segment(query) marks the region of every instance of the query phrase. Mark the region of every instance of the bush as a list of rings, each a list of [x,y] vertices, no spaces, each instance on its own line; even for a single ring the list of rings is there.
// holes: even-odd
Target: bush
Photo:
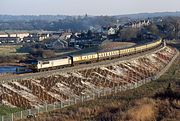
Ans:
[[[55,56],[55,52],[52,50],[45,50],[41,48],[37,49],[33,48],[32,50],[31,48],[30,55],[34,57],[47,58],[54,57]]]
[[[26,56],[14,55],[10,56],[0,56],[0,63],[16,63],[22,61],[26,59]]]

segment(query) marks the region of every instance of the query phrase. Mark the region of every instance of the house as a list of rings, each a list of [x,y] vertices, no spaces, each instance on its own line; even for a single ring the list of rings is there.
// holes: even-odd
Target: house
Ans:
[[[16,44],[20,42],[20,38],[18,37],[0,37],[0,44]]]
[[[20,33],[16,33],[16,37],[19,37],[21,41],[22,40],[23,40],[24,37],[28,37],[29,35],[29,33],[25,32],[18,32]]]
[[[15,33],[8,33],[8,37],[17,37],[17,34]]]
[[[70,39],[73,34],[70,32],[64,32],[66,33],[62,33],[61,37],[60,35],[60,40],[65,40]]]
[[[2,32],[0,33],[0,37],[8,37],[8,33]]]
[[[16,33],[12,32],[3,32],[5,33],[0,33],[0,37],[2,42],[5,42],[5,39],[7,39],[6,43],[7,42],[9,42],[13,43],[13,41],[16,42],[14,41],[18,42],[16,40],[20,41],[19,42],[23,40],[23,38],[29,36],[29,33],[25,32],[14,32]]]
[[[124,24],[125,29],[126,28],[128,27],[135,28],[139,28],[145,26],[147,26],[151,24],[150,20],[142,20],[138,21],[135,21]]]
[[[31,42],[38,42],[39,41],[39,37],[37,36],[27,36],[29,37],[24,37],[23,40],[23,42],[27,43],[26,42],[28,43]]]
[[[52,41],[51,41],[45,44],[47,48],[52,49],[61,49],[68,48],[68,43],[66,41],[62,40],[58,40],[60,39]]]
[[[107,35],[108,33],[108,27],[103,26],[102,29],[102,33]]]
[[[18,38],[23,39],[25,37],[29,36],[29,33],[27,32],[7,32],[9,38],[10,37],[20,37]]]
[[[51,33],[52,38],[59,38],[62,34],[62,32],[55,32]]]
[[[116,28],[110,27],[108,30],[108,35],[112,35],[116,34],[117,31]]]
[[[50,37],[50,34],[48,33],[40,33],[39,35],[38,33],[39,41],[42,41]]]

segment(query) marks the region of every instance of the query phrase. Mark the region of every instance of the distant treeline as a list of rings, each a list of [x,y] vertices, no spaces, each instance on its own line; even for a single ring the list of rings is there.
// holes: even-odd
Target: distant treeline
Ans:
[[[77,31],[86,30],[90,28],[90,26],[107,26],[117,22],[115,17],[105,16],[99,16],[95,17],[87,16],[0,16],[0,28],[1,32],[3,30],[50,30],[57,31],[63,29],[67,30],[69,29]]]
[[[146,29],[152,33],[161,37],[161,38],[170,39],[180,39],[180,17],[165,17],[161,19],[159,19],[152,24],[150,25],[152,26],[148,26]]]

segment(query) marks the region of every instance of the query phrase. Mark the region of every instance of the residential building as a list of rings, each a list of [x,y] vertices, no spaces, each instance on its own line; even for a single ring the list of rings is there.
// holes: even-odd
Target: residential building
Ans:
[[[24,37],[28,37],[29,35],[30,34],[26,32],[22,32],[20,33],[16,33],[16,37],[19,37],[22,41]]]
[[[70,32],[64,32],[66,33],[62,33],[61,37],[60,35],[60,40],[65,40],[70,39],[73,34]]]
[[[108,30],[108,35],[112,35],[116,34],[117,31],[116,28],[110,27]]]
[[[8,37],[8,34],[4,32],[1,32],[0,35],[0,37]]]
[[[17,37],[0,37],[0,44],[16,44],[20,42],[20,39]]]
[[[135,21],[124,24],[125,29],[126,28],[129,27],[136,28],[140,28],[141,27],[150,25],[152,23],[148,20],[142,20],[138,21]]]

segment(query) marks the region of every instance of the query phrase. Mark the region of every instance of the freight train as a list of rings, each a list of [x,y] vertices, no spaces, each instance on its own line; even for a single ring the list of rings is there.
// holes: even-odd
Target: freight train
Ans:
[[[35,60],[31,61],[31,62],[28,67],[34,71],[34,72],[41,71],[46,71],[48,70],[61,68],[81,64],[96,62],[104,60],[116,58],[129,55],[131,54],[138,53],[155,48],[156,47],[162,45],[163,42],[162,39],[161,39],[148,43],[142,45],[138,45],[133,47],[117,50],[108,51],[104,52],[97,52],[89,53],[78,55],[70,55],[66,57],[60,58],[51,59]]]

